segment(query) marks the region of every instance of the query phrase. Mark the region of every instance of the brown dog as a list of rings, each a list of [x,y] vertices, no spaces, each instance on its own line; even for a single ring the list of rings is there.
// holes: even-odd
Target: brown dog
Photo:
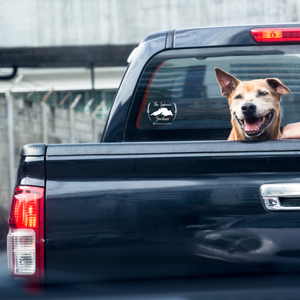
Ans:
[[[232,129],[228,140],[275,140],[280,138],[281,107],[280,106],[281,96],[290,93],[290,91],[278,78],[271,78],[248,81],[240,81],[230,74],[218,68],[215,68],[216,77],[221,89],[221,94],[228,98],[231,116]]]

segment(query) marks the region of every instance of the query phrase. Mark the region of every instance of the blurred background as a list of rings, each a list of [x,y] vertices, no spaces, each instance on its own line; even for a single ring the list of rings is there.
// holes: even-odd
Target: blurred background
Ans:
[[[300,1],[296,0],[113,0],[16,0],[12,1],[0,0],[0,180],[0,250],[5,248],[8,215],[20,151],[25,143],[92,143],[99,142],[113,99],[126,68],[128,56],[146,35],[156,30],[193,27],[296,22],[300,22]]]

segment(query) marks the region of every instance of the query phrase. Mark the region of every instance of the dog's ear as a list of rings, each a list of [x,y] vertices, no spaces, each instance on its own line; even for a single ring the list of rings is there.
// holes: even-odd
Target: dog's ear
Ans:
[[[279,79],[275,78],[267,78],[266,80],[269,85],[279,94],[283,95],[285,94],[289,94],[290,92],[289,88],[286,87]]]
[[[219,68],[215,68],[215,70],[216,78],[220,86],[222,95],[228,98],[239,84],[240,82],[237,78]]]

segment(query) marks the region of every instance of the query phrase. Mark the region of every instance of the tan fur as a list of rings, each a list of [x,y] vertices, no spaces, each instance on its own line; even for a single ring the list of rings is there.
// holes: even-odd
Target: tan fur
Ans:
[[[226,97],[227,97],[230,108],[232,128],[231,132],[227,140],[277,140],[280,136],[281,108],[280,106],[281,96],[290,92],[288,88],[282,84],[280,80],[276,78],[271,78],[248,81],[241,81],[230,74],[218,68],[215,67],[216,77],[221,89],[221,94]],[[242,106],[250,103],[256,106],[255,114],[256,114],[255,118],[259,118],[264,116],[271,112],[273,113],[273,118],[271,123],[257,136],[248,136],[244,130],[241,127],[236,119],[245,119],[245,116],[242,111]]]

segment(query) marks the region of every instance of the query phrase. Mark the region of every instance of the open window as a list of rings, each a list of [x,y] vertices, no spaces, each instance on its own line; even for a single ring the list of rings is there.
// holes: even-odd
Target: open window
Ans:
[[[243,81],[248,80],[270,78],[279,78],[292,92],[288,95],[284,95],[281,102],[282,112],[281,128],[289,123],[300,121],[300,45],[269,46],[254,46],[190,49],[167,50],[157,55],[149,61],[144,70],[135,91],[134,98],[124,135],[124,141],[156,141],[163,140],[167,141],[186,140],[227,140],[231,129],[229,106],[227,98],[222,96],[215,75],[214,68],[218,67],[231,74]]]

